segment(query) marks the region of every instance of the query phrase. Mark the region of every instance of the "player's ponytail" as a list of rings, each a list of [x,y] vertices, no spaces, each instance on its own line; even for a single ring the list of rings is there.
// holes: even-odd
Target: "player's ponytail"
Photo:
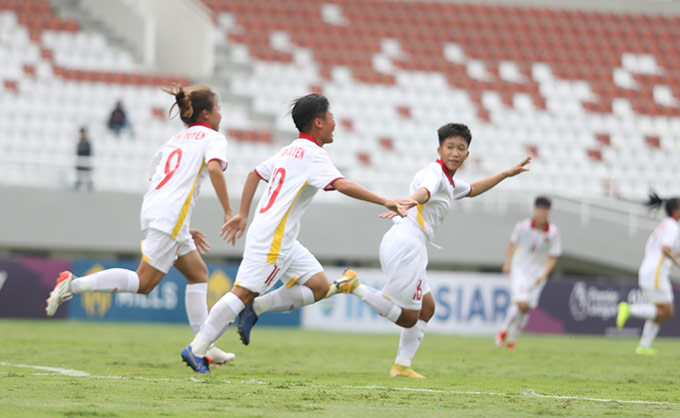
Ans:
[[[216,94],[207,87],[203,86],[190,86],[185,90],[183,86],[179,84],[173,84],[172,89],[160,89],[163,91],[175,97],[175,102],[170,108],[168,113],[170,118],[175,117],[172,114],[174,108],[177,106],[179,115],[182,121],[188,125],[195,123],[203,110],[212,111],[215,101]]]
[[[646,203],[646,206],[653,210],[657,210],[661,208],[665,204],[665,210],[668,216],[672,216],[672,215],[680,206],[680,199],[676,197],[672,198],[661,198],[656,192],[652,191],[648,194],[648,199]]]

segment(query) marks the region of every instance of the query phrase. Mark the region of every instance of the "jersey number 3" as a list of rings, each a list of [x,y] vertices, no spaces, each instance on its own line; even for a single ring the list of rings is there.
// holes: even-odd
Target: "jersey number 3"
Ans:
[[[268,202],[265,206],[260,209],[259,213],[264,213],[270,209],[274,203],[281,189],[286,176],[286,172],[285,168],[281,167],[276,170],[271,178],[270,186],[268,192],[269,198]]]
[[[178,169],[182,158],[182,153],[181,149],[176,149],[169,155],[166,161],[164,172],[165,176],[161,182],[160,182],[156,188],[157,191],[164,186],[170,179]],[[176,155],[176,159],[173,168],[170,169],[173,159]]]

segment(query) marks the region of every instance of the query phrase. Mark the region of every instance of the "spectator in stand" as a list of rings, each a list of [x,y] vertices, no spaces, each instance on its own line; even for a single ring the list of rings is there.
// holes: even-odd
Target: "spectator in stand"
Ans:
[[[92,170],[91,164],[92,148],[88,136],[86,127],[81,127],[79,131],[79,141],[77,145],[77,160],[76,171],[77,179],[75,185],[76,190],[80,189],[81,185],[85,185],[88,191],[93,191]]]
[[[111,113],[108,123],[108,128],[118,136],[119,136],[123,129],[128,129],[133,137],[134,133],[131,124],[128,122],[126,114],[122,106],[121,100],[117,101],[114,109]]]

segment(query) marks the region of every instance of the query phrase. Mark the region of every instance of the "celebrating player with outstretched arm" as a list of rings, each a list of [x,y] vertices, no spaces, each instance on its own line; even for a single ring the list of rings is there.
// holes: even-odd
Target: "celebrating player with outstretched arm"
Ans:
[[[514,349],[516,340],[521,330],[527,323],[530,310],[535,308],[538,304],[540,294],[562,251],[561,240],[557,226],[548,220],[551,207],[551,202],[547,197],[538,196],[535,201],[533,217],[518,222],[513,229],[510,241],[507,248],[503,272],[511,274],[511,285],[512,303],[508,311],[502,328],[496,336],[496,346],[500,347],[507,341],[507,348]]]
[[[49,298],[46,310],[48,316],[53,316],[60,304],[72,298],[73,294],[92,292],[119,292],[149,294],[174,265],[188,280],[185,300],[188,319],[194,333],[198,332],[208,315],[207,298],[208,269],[200,255],[210,248],[203,233],[190,227],[190,217],[203,179],[209,177],[224,211],[225,222],[231,218],[231,209],[223,172],[227,167],[227,139],[218,131],[221,120],[220,106],[216,94],[206,87],[199,86],[185,89],[178,85],[174,90],[166,92],[174,96],[175,102],[170,110],[177,106],[181,119],[187,126],[159,148],[155,156],[148,190],[144,197],[141,213],[141,228],[145,237],[142,243],[142,259],[136,272],[119,268],[109,269],[79,278],[68,272],[63,272]],[[211,361],[221,364],[232,361],[235,356],[212,346],[207,353]]]
[[[411,199],[419,204],[410,210],[404,219],[396,218],[396,213],[389,212],[380,216],[394,219],[394,224],[384,236],[379,249],[381,267],[388,280],[381,291],[360,283],[353,270],[346,271],[344,277],[334,282],[327,296],[337,293],[352,293],[360,298],[380,315],[403,327],[395,363],[390,372],[390,376],[424,377],[411,369],[411,361],[419,347],[423,337],[426,325],[434,314],[435,304],[427,279],[426,268],[428,263],[427,242],[432,242],[436,228],[442,223],[453,201],[466,197],[478,196],[492,188],[506,178],[514,176],[527,170],[526,165],[531,161],[529,156],[517,165],[490,177],[469,184],[453,176],[469,155],[469,147],[472,137],[467,125],[450,123],[438,129],[439,146],[437,152],[440,158],[415,174],[410,186]]]
[[[636,353],[642,355],[656,355],[656,350],[651,347],[660,327],[660,323],[672,317],[674,308],[674,297],[672,287],[669,279],[671,263],[680,267],[680,253],[676,252],[679,245],[680,228],[678,224],[680,217],[680,198],[663,199],[652,193],[647,204],[650,208],[657,209],[664,205],[667,216],[655,229],[648,239],[645,248],[644,258],[639,269],[639,285],[649,303],[629,304],[625,302],[620,302],[617,318],[617,328],[623,328],[629,316],[646,319],[643,329],[639,345],[636,349]]]
[[[333,164],[323,146],[332,142],[335,123],[327,98],[315,93],[294,100],[291,114],[300,135],[296,140],[256,167],[247,178],[242,195],[240,212],[225,224],[222,231],[225,239],[233,243],[245,232],[251,203],[260,179],[269,183],[268,191],[262,196],[247,234],[244,254],[233,288],[214,305],[204,326],[191,343],[182,352],[182,359],[198,373],[209,373],[209,365],[205,358],[209,346],[239,317],[239,332],[244,343],[248,345],[251,328],[261,312],[290,310],[314,303],[325,296],[329,288],[328,279],[320,264],[310,252],[297,241],[301,218],[318,190],[337,190],[351,197],[382,205],[405,216],[407,209],[416,203],[411,201],[388,200],[344,178]],[[287,285],[258,297],[274,286],[279,279]]]

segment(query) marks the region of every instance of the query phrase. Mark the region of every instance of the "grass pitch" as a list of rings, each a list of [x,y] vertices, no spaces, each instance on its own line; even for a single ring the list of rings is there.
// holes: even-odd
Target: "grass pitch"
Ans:
[[[491,338],[426,335],[413,367],[428,377],[424,380],[387,377],[398,343],[398,335],[365,335],[326,333],[287,329],[255,328],[250,347],[241,346],[233,329],[228,331],[218,346],[237,355],[235,364],[213,368],[214,376],[197,376],[180,361],[180,351],[192,338],[189,326],[138,324],[90,323],[67,321],[0,320],[0,415],[5,416],[274,416],[278,417],[323,416],[357,417],[482,416],[580,415],[585,416],[680,416],[680,340],[659,339],[654,346],[659,349],[658,357],[641,357],[634,354],[637,340],[582,337],[523,335],[516,350],[495,349]],[[68,376],[78,370],[82,376]]]

